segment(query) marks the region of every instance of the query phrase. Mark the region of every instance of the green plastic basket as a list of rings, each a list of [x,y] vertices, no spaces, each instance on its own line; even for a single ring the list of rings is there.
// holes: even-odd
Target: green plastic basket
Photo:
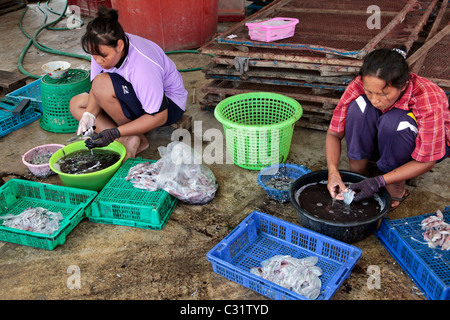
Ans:
[[[90,75],[89,71],[78,69],[70,69],[68,74],[65,78],[57,80],[51,78],[47,75],[42,78],[40,86],[43,114],[39,122],[40,126],[45,130],[56,133],[72,133],[76,131],[78,127],[78,122],[71,114],[69,108],[70,101],[74,96],[84,92],[88,92],[91,88]]]
[[[289,97],[280,94],[263,92],[254,92],[235,95],[225,99],[216,106],[214,114],[217,120],[222,123],[224,128],[227,148],[231,159],[238,166],[252,170],[258,170],[271,164],[282,163],[287,159],[289,153],[295,122],[299,120],[303,112],[300,103]]]
[[[62,244],[66,241],[66,237],[85,216],[89,208],[88,206],[96,196],[97,192],[42,183],[18,179],[11,179],[0,188],[0,241],[4,241],[22,245],[45,249],[52,250],[58,245]],[[3,225],[2,216],[10,214],[18,215],[29,207],[42,207],[53,212],[61,212],[64,218],[60,222],[60,228],[50,235],[7,227]]]
[[[154,230],[161,230],[165,225],[179,200],[164,190],[148,191],[143,189],[135,188],[131,181],[125,180],[131,167],[143,162],[156,162],[153,160],[129,158],[123,164],[94,200],[91,205],[91,211],[88,217],[90,221],[98,223],[110,224],[128,226]]]

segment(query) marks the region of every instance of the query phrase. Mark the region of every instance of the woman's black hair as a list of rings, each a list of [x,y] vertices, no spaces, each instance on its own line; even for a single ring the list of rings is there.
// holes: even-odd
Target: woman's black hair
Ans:
[[[392,86],[398,89],[402,89],[408,80],[409,76],[409,67],[406,61],[406,46],[402,46],[394,49],[377,49],[369,53],[364,59],[363,64],[359,72],[359,76],[363,77],[368,75],[377,77],[385,81],[386,86]]]
[[[118,11],[114,9],[108,8],[101,6],[97,13],[97,17],[87,24],[86,31],[81,40],[82,48],[86,53],[94,55],[102,55],[99,49],[99,45],[104,45],[114,47],[118,45],[118,40],[122,40],[127,44],[127,39],[124,31],[118,20]]]

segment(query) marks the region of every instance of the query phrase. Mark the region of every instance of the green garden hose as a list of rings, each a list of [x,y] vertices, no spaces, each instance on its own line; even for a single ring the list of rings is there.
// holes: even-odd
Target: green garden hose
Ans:
[[[47,15],[40,6],[40,1],[38,1],[37,6],[40,11],[44,14],[44,18],[43,25],[37,30],[33,36],[28,35],[25,31],[23,27],[23,19],[28,9],[28,6],[26,6],[20,18],[19,25],[22,32],[29,40],[27,44],[20,54],[18,61],[18,66],[20,71],[31,78],[37,79],[41,78],[41,75],[35,75],[28,72],[24,69],[23,65],[23,61],[27,51],[33,45],[40,50],[51,54],[67,56],[86,60],[91,62],[91,57],[87,55],[82,55],[65,52],[59,50],[53,49],[41,44],[37,41],[37,37],[41,31],[45,29],[54,30],[70,30],[70,28],[54,28],[50,26],[54,25],[64,18],[68,6],[68,2],[67,0],[64,9],[61,13],[58,13],[49,8],[48,3],[49,5],[50,0],[47,0],[46,5],[47,9],[52,13],[59,15],[57,19],[51,22],[46,23],[47,19]],[[168,55],[170,54],[181,53],[200,53],[196,50],[179,50],[175,51],[170,51],[164,52]],[[201,70],[204,67],[196,67],[198,68],[178,69],[179,72],[188,72]],[[80,21],[80,26],[83,25],[83,21],[76,19]],[[206,55],[213,56],[212,54],[208,54]]]
[[[45,23],[47,19],[47,15],[45,13],[44,24],[38,29],[32,37],[26,33],[22,25],[23,19],[28,9],[28,6],[26,6],[21,16],[19,25],[22,32],[25,36],[29,38],[28,43],[22,51],[18,61],[18,66],[20,71],[26,75],[32,78],[36,79],[41,78],[41,75],[35,75],[28,72],[23,68],[23,60],[26,53],[32,44],[37,48],[42,51],[47,52],[53,54],[73,57],[82,59],[90,61],[90,56],[70,53],[50,48],[46,46],[40,44],[36,39],[40,32],[45,29],[59,22],[65,15],[68,5],[67,0],[64,9],[59,15],[57,19],[49,23]],[[41,11],[40,4],[40,0],[37,5]],[[47,5],[51,1],[47,0]]]

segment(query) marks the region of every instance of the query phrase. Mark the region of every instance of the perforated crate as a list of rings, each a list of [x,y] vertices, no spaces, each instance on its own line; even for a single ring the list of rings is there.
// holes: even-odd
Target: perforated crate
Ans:
[[[300,259],[310,256],[316,256],[318,260],[317,266],[322,269],[323,274],[319,277],[322,283],[321,292],[317,299],[322,300],[330,299],[341,285],[349,276],[352,270],[362,255],[362,250],[353,246],[260,212],[254,211],[246,218],[227,236],[207,253],[207,260],[211,262],[214,272],[274,300],[303,300],[308,299],[303,296],[250,273],[251,267],[259,267],[262,261],[266,260],[276,255],[288,255]]]
[[[15,105],[11,105],[6,103],[0,102],[0,137],[4,136],[37,120],[41,117],[41,113],[33,108],[33,102],[30,102],[30,106],[25,109],[21,115],[15,115],[11,112],[16,108],[16,103],[14,100]]]
[[[311,172],[311,170],[305,166],[301,165],[286,163],[276,164],[263,168],[259,173],[257,178],[257,182],[265,191],[268,196],[272,199],[277,200],[281,202],[285,202],[290,201],[289,194],[289,189],[283,190],[276,189],[271,187],[267,185],[272,179],[281,178],[288,178],[294,180],[294,181],[303,175]]]
[[[41,78],[41,94],[43,114],[39,122],[41,127],[45,130],[56,133],[71,133],[76,131],[79,123],[72,115],[69,108],[70,100],[75,96],[81,93],[87,92],[91,89],[90,72],[82,69],[69,69],[68,75],[61,79],[53,79],[47,75]]]
[[[379,240],[398,263],[406,272],[429,300],[450,300],[450,251],[444,251],[439,248],[429,248],[423,236],[424,230],[421,229],[421,222],[426,218],[436,213],[427,214],[394,220],[385,217],[382,221],[379,228],[375,234]],[[446,207],[443,213],[445,222],[450,223],[450,207]]]
[[[13,101],[19,102],[24,99],[29,99],[33,104],[33,102],[40,108],[38,109],[42,111],[42,106],[41,93],[40,89],[41,79],[38,79],[10,93],[6,94],[6,98]]]
[[[234,164],[243,168],[253,170],[259,170],[268,165],[282,163],[286,160],[289,154],[295,123],[302,116],[303,110],[299,102],[282,94],[267,92],[250,92],[231,96],[221,101],[216,107],[214,111],[215,118],[222,123],[225,134],[227,149]]]
[[[98,192],[74,188],[65,187],[18,179],[11,179],[4,184],[0,189],[0,241],[4,241],[22,245],[45,249],[52,250],[58,245],[65,243],[67,236],[85,216],[88,206]],[[53,212],[61,212],[64,218],[60,222],[60,228],[50,235],[7,227],[3,225],[2,216],[10,214],[18,215],[29,207],[42,207]]]
[[[136,227],[155,230],[161,230],[165,225],[179,200],[163,190],[149,191],[143,189],[135,188],[131,182],[125,179],[130,169],[138,163],[147,162],[155,162],[154,160],[130,158],[123,164],[94,200],[91,206],[92,210],[88,218],[92,222]]]
[[[296,24],[300,21],[295,18],[276,17],[271,19],[263,21],[249,22],[245,24],[249,29],[249,35],[251,40],[261,41],[265,42],[269,42],[287,38],[294,36]]]

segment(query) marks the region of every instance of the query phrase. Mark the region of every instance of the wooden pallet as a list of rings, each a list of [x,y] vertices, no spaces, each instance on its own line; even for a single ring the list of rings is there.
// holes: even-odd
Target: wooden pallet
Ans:
[[[328,129],[329,121],[331,120],[334,109],[339,100],[338,96],[333,91],[325,90],[316,94],[311,94],[314,89],[308,88],[294,88],[287,86],[277,86],[244,82],[239,82],[231,83],[228,81],[220,81],[216,80],[203,86],[201,90],[205,95],[199,101],[202,110],[213,110],[219,102],[228,97],[238,94],[253,92],[266,92],[282,94],[298,101],[301,105],[303,110],[303,114],[300,120],[296,122],[296,126],[325,131]]]
[[[331,0],[327,1],[305,0],[280,0],[272,3],[251,16],[230,28],[199,48],[200,53],[213,55],[211,63],[202,69],[206,79],[213,80],[201,89],[206,95],[199,101],[202,110],[213,109],[218,102],[231,95],[258,90],[284,94],[298,100],[303,108],[304,113],[297,125],[326,131],[333,111],[346,87],[359,72],[364,56],[375,48],[382,47],[394,48],[404,44],[409,49],[420,42],[419,36],[434,9],[438,6],[439,0],[416,0],[376,1],[372,3],[381,7],[382,20],[380,29],[369,29],[366,24],[368,16],[366,0]],[[300,21],[292,37],[267,43],[250,39],[246,22],[256,20],[278,17],[296,18]]]

